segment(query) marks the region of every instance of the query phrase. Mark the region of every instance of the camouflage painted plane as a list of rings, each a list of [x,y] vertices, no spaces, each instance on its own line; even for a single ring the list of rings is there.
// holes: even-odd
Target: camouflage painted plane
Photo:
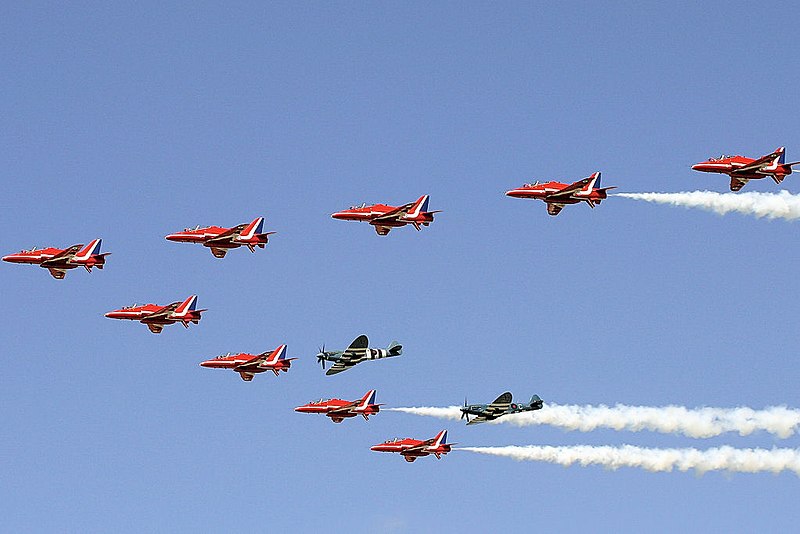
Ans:
[[[317,360],[325,370],[325,361],[333,362],[333,366],[327,370],[326,375],[333,375],[342,372],[363,361],[402,355],[402,346],[397,341],[393,341],[388,348],[375,349],[367,347],[369,343],[367,335],[361,335],[352,342],[348,348],[343,351],[325,351],[324,344],[317,356]]]
[[[532,396],[529,403],[512,403],[512,395],[510,392],[505,392],[490,404],[476,404],[468,405],[465,398],[464,407],[459,409],[462,413],[461,419],[466,418],[468,425],[480,423],[496,419],[504,415],[529,411],[538,410],[543,407],[543,400],[537,395]],[[471,421],[469,417],[471,415],[475,417]]]

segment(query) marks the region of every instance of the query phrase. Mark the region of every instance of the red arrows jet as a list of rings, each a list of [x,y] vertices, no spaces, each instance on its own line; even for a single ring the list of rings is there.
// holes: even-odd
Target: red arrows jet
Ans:
[[[231,369],[239,373],[241,377],[244,381],[251,381],[255,374],[267,371],[272,371],[277,377],[280,371],[287,372],[291,365],[291,361],[297,358],[286,358],[286,353],[287,345],[283,344],[274,350],[255,355],[245,353],[235,354],[226,354],[213,359],[207,360],[200,363],[202,367],[212,368]]]
[[[63,249],[51,247],[40,249],[23,250],[18,253],[4,256],[3,261],[14,263],[38,264],[41,268],[47,268],[52,276],[57,279],[64,279],[67,270],[82,266],[90,273],[93,266],[103,270],[105,259],[110,253],[100,253],[101,239],[96,239],[87,245],[79,244]]]
[[[405,226],[409,224],[414,226],[419,231],[422,226],[429,226],[434,220],[433,215],[441,211],[428,211],[429,195],[422,195],[417,201],[400,206],[392,206],[381,204],[355,206],[332,214],[332,218],[341,220],[360,221],[365,221],[374,226],[378,235],[387,235],[392,228]]]
[[[205,309],[196,310],[197,295],[193,295],[182,302],[176,302],[163,306],[152,304],[140,305],[136,304],[106,313],[106,317],[116,319],[136,320],[146,325],[153,333],[157,334],[161,332],[164,326],[181,322],[187,329],[190,323],[198,324]]]
[[[443,430],[433,438],[423,441],[410,438],[396,438],[371,447],[371,450],[381,452],[399,452],[407,462],[413,462],[419,457],[426,456],[433,454],[439,459],[444,455],[451,451],[451,444],[446,444],[447,431]]]
[[[586,202],[592,209],[603,200],[607,198],[607,191],[616,188],[612,187],[600,188],[600,181],[601,173],[597,171],[589,177],[570,184],[553,181],[542,183],[537,182],[529,184],[525,184],[521,187],[508,191],[505,195],[516,198],[537,199],[543,200],[547,205],[549,215],[555,216],[562,210],[565,205]]]
[[[704,172],[728,174],[730,178],[730,190],[735,192],[740,190],[751,179],[761,179],[768,176],[779,185],[786,176],[792,173],[792,166],[800,163],[800,162],[785,163],[785,147],[780,147],[772,153],[756,159],[735,155],[723,155],[717,158],[712,158],[692,166],[693,170]]]
[[[223,258],[229,249],[247,246],[251,252],[255,252],[255,247],[264,248],[269,236],[276,232],[270,232],[262,233],[263,229],[264,218],[260,217],[247,224],[241,224],[231,228],[226,228],[215,226],[206,227],[202,228],[198,226],[193,229],[187,229],[183,231],[167,235],[165,239],[178,242],[198,243],[210,248],[213,255],[218,258]]]
[[[369,415],[374,415],[380,411],[380,404],[374,404],[375,398],[376,390],[369,390],[360,400],[350,401],[338,399],[330,399],[313,402],[295,408],[295,411],[305,413],[321,413],[331,418],[334,423],[341,423],[344,419],[361,415],[368,421]]]

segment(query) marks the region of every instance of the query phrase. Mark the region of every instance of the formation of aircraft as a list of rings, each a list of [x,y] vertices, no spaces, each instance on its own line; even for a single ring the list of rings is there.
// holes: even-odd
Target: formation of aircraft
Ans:
[[[599,170],[588,177],[570,184],[553,181],[542,183],[537,182],[525,184],[521,187],[507,191],[506,195],[514,198],[533,199],[543,200],[547,205],[548,214],[555,216],[562,210],[565,205],[586,202],[592,209],[607,197],[607,192],[615,187],[600,188],[601,174]]]
[[[153,304],[140,305],[136,304],[106,313],[106,317],[114,319],[134,320],[146,325],[152,333],[158,334],[162,331],[164,326],[179,323],[188,329],[189,323],[198,324],[205,309],[196,310],[197,295],[193,295],[183,301],[174,302],[165,306]]]
[[[373,226],[378,234],[383,236],[388,234],[393,228],[411,225],[418,231],[424,226],[428,226],[433,222],[435,213],[440,211],[428,211],[429,195],[423,195],[414,202],[398,206],[392,206],[381,204],[354,206],[348,209],[333,213],[332,218],[342,220],[367,222]]]
[[[381,404],[375,404],[376,389],[367,392],[360,400],[348,401],[340,399],[322,399],[318,401],[311,402],[295,408],[295,412],[308,413],[323,414],[330,418],[335,423],[340,423],[346,418],[356,417],[360,415],[367,421],[370,415],[378,414]]]
[[[245,246],[253,253],[256,247],[264,248],[273,232],[263,232],[264,218],[258,217],[248,224],[242,224],[229,228],[216,226],[188,228],[183,231],[170,234],[164,237],[168,240],[178,242],[197,243],[209,248],[215,257],[224,258],[228,250]]]
[[[730,178],[730,191],[738,191],[750,180],[768,177],[779,185],[799,162],[785,163],[785,147],[781,147],[763,157],[724,156],[709,159],[691,167],[696,171],[727,174]],[[511,197],[543,200],[551,217],[557,215],[566,205],[584,202],[593,208],[607,198],[607,192],[616,187],[601,187],[599,171],[588,177],[570,184],[553,181],[530,183],[505,193]],[[263,232],[264,218],[259,216],[251,222],[228,228],[216,226],[190,228],[164,236],[169,241],[203,244],[217,258],[224,258],[229,250],[245,246],[253,253],[256,247],[264,248],[273,232]],[[359,206],[331,214],[333,219],[368,222],[380,236],[386,235],[394,228],[410,225],[418,230],[433,223],[435,211],[428,211],[429,195],[423,195],[414,202],[398,206],[379,204]],[[99,237],[87,245],[79,244],[63,249],[53,247],[27,250],[4,256],[2,261],[37,265],[48,270],[55,279],[63,279],[68,270],[83,266],[89,273],[95,267],[103,270],[107,253],[100,253],[101,241]],[[198,324],[205,309],[196,310],[197,294],[165,306],[153,304],[127,306],[104,314],[108,318],[140,321],[157,335],[166,325],[181,323],[188,329],[190,323]],[[256,374],[271,371],[278,377],[281,371],[288,372],[294,358],[286,358],[286,344],[256,355],[246,353],[228,354],[200,362],[201,367],[228,369],[238,372],[243,381],[251,381]],[[323,345],[316,357],[324,370],[326,361],[334,363],[325,375],[337,374],[365,361],[402,355],[402,346],[394,340],[387,348],[370,348],[367,335],[360,335],[344,351],[326,351]],[[350,401],[336,398],[319,400],[295,408],[296,412],[323,414],[335,423],[361,415],[365,420],[380,412],[380,404],[375,403],[376,390],[372,389],[360,399]],[[505,415],[543,409],[543,400],[534,394],[528,403],[514,403],[511,392],[505,392],[489,404],[465,404],[460,410],[468,425],[494,420]],[[443,430],[431,439],[397,438],[372,446],[373,451],[398,453],[408,462],[414,462],[417,458],[432,455],[440,458],[450,452],[452,444],[447,444],[447,431]]]
[[[468,405],[465,399],[463,408],[459,408],[462,414],[462,419],[466,417],[468,425],[481,423],[487,421],[492,421],[504,415],[537,410],[542,409],[543,405],[542,399],[537,395],[533,395],[528,403],[514,403],[511,392],[504,392],[490,404],[474,404]],[[474,416],[472,420],[468,416]]]
[[[105,263],[105,257],[111,253],[100,253],[102,240],[98,238],[86,245],[78,244],[62,249],[51,247],[39,249],[35,248],[4,256],[2,260],[7,262],[14,263],[34,264],[47,269],[55,279],[64,279],[67,270],[83,266],[89,273],[93,267],[103,270]]]
[[[256,374],[268,371],[272,371],[277,377],[281,371],[287,372],[291,366],[291,362],[297,358],[286,358],[287,345],[284,344],[271,351],[267,351],[257,355],[244,353],[223,355],[201,362],[200,366],[208,368],[212,368],[231,369],[240,374],[243,381],[251,381]]]
[[[398,356],[402,354],[402,346],[397,341],[393,341],[388,348],[375,349],[368,346],[369,343],[367,335],[361,335],[352,342],[348,348],[343,351],[325,351],[324,344],[317,355],[317,360],[322,366],[324,371],[326,361],[333,362],[333,366],[327,370],[326,375],[333,375],[346,370],[363,361],[379,359],[390,357]]]
[[[425,440],[419,440],[411,438],[397,438],[372,446],[371,450],[379,452],[393,452],[401,454],[404,459],[408,462],[414,462],[417,458],[432,455],[439,459],[451,451],[451,444],[446,443],[447,434],[447,430],[442,430],[433,438]]]
[[[800,164],[800,162],[785,163],[785,147],[779,147],[770,154],[757,158],[750,158],[738,155],[724,155],[695,164],[691,169],[703,172],[726,174],[730,177],[730,190],[736,192],[746,185],[749,180],[758,179],[769,177],[777,184],[781,183],[785,177],[792,173],[792,166]]]

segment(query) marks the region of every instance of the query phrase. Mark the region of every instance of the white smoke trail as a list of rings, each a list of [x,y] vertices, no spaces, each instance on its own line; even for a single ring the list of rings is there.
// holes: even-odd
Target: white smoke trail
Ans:
[[[755,192],[735,193],[722,193],[707,191],[701,191],[670,193],[618,193],[614,196],[691,208],[698,208],[724,215],[733,212],[754,216],[758,218],[781,219],[792,221],[800,218],[800,195],[795,195],[783,190],[776,194]]]
[[[704,450],[690,448],[680,449],[652,449],[625,445],[620,447],[602,446],[529,446],[479,447],[463,447],[455,449],[483,454],[508,457],[520,461],[539,461],[569,466],[576,463],[582,466],[593,465],[600,465],[613,470],[623,467],[637,467],[653,472],[662,472],[695,470],[698,474],[718,470],[752,473],[763,472],[779,473],[785,470],[791,471],[800,477],[800,449],[738,449],[726,446]]]
[[[722,408],[704,408],[690,409],[679,406],[654,407],[618,405],[611,407],[603,405],[561,405],[549,403],[540,410],[508,415],[498,418],[494,423],[521,426],[548,425],[574,431],[589,432],[600,428],[636,432],[644,430],[663,433],[680,434],[694,438],[709,438],[729,432],[736,432],[743,436],[759,431],[765,431],[780,438],[787,438],[800,431],[800,410],[788,408],[784,406],[770,407],[760,410],[744,407],[726,409]],[[385,409],[417,415],[456,420],[461,417],[460,406],[445,407],[406,407]]]

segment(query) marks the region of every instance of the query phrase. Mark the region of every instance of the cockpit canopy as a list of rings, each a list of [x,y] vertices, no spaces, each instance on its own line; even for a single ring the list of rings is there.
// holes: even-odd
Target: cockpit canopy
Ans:
[[[125,306],[121,309],[130,309],[135,308],[141,306],[137,303],[132,303],[134,304],[127,306]]]
[[[184,228],[184,232],[189,232],[196,231],[200,229],[200,225],[197,225],[193,228]]]
[[[214,359],[223,359],[227,358],[231,356],[231,354],[229,351],[228,353],[221,355],[218,356]]]
[[[366,203],[362,203],[362,204],[357,206],[355,205],[350,207],[349,209],[361,209],[366,207]]]
[[[527,183],[522,187],[531,188],[529,187],[534,187],[540,184],[540,183],[538,180],[533,183]]]
[[[737,157],[737,155],[727,155],[723,154],[715,158],[713,157],[709,158],[708,162],[709,161],[720,161]]]

